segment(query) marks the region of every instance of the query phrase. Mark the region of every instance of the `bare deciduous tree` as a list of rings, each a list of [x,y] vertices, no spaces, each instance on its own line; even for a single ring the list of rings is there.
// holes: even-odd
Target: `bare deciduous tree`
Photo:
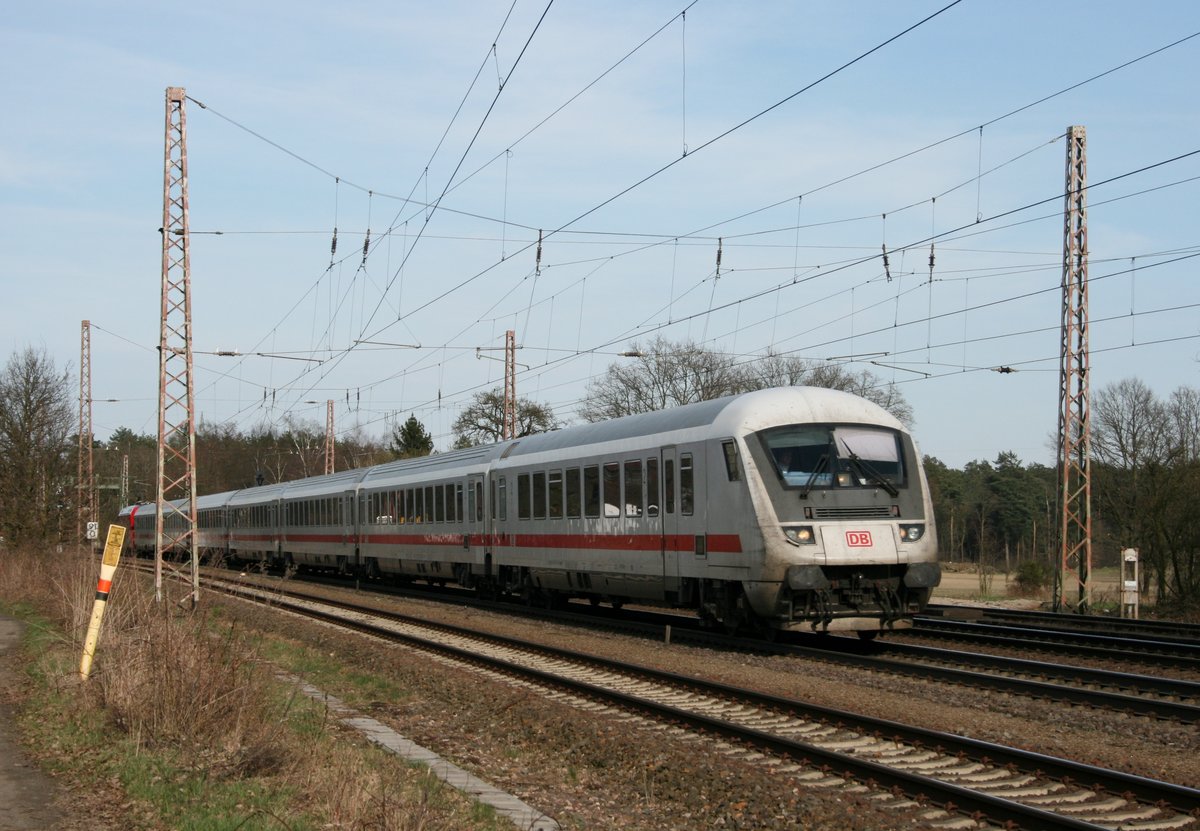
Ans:
[[[500,441],[503,430],[504,395],[500,388],[474,394],[471,401],[454,422],[452,428],[455,438],[455,447],[461,448]],[[549,405],[535,402],[527,398],[518,397],[516,403],[517,437],[558,429],[560,425]]]
[[[604,376],[589,384],[587,396],[579,414],[587,421],[594,422],[717,398],[744,390],[745,379],[734,358],[709,351],[689,341],[675,343],[659,337],[644,349],[633,343],[630,351],[639,355],[633,362],[620,362],[610,365]]]
[[[883,383],[867,370],[851,374],[843,365],[817,362],[771,353],[754,361],[743,362],[732,356],[705,349],[690,341],[672,342],[659,337],[644,350],[632,343],[630,351],[638,354],[636,361],[613,363],[601,378],[591,383],[580,416],[592,422],[638,413],[648,412],[762,388],[796,385],[816,386],[851,392],[879,404],[907,425],[912,422],[913,410],[894,385]]]
[[[46,350],[29,347],[13,354],[0,377],[0,526],[3,536],[13,545],[49,541],[73,535],[75,527],[72,473],[71,442],[75,422],[68,367],[60,373]]]
[[[1190,388],[1178,388],[1167,402],[1161,401],[1140,379],[1126,379],[1103,388],[1092,400],[1092,457],[1097,464],[1094,491],[1098,497],[1098,508],[1112,541],[1119,547],[1140,548],[1145,584],[1153,583],[1158,599],[1200,603],[1200,535],[1195,522],[1195,494],[1200,487],[1200,392]]]

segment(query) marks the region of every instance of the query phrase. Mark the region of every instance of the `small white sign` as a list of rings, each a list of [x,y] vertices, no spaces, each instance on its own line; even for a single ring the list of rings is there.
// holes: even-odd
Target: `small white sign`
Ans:
[[[98,539],[99,533],[99,522],[88,522],[86,526],[86,538],[89,540],[94,540]]]

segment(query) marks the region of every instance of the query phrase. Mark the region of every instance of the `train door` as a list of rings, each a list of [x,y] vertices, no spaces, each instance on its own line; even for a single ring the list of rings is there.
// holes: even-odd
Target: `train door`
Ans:
[[[260,547],[269,548],[268,553],[262,558],[268,561],[279,562],[282,558],[283,543],[280,519],[282,511],[280,501],[276,500],[266,509],[270,543],[259,543]]]
[[[470,474],[467,479],[467,491],[465,495],[466,533],[464,545],[471,553],[472,563],[481,563],[487,549],[486,542],[487,537],[486,530],[484,491],[484,478],[482,474]]]
[[[662,448],[660,462],[662,497],[660,512],[662,541],[661,546],[663,562],[664,589],[668,592],[678,592],[679,586],[681,548],[679,530],[679,481],[677,448],[672,446]]]
[[[347,557],[347,564],[352,560],[355,548],[354,523],[354,491],[346,491],[339,496],[338,523],[338,529],[339,541],[336,547],[339,557]]]

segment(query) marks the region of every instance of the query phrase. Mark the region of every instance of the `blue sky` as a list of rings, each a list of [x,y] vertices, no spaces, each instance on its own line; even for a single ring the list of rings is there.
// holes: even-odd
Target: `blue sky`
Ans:
[[[381,435],[395,417],[415,413],[446,447],[452,422],[471,393],[501,384],[504,330],[518,330],[519,393],[550,404],[568,421],[592,379],[635,342],[688,338],[749,359],[770,349],[815,360],[837,360],[897,382],[916,411],[915,433],[924,451],[956,466],[1011,450],[1024,460],[1050,463],[1057,415],[1064,139],[1069,124],[1086,125],[1090,184],[1200,150],[1200,36],[1002,119],[1017,109],[1200,31],[1200,6],[1190,2],[1094,3],[1083,13],[1055,3],[966,1],[716,141],[709,142],[941,8],[945,3],[758,3],[688,2],[524,3],[479,3],[207,3],[181,11],[146,2],[18,4],[0,25],[0,282],[0,352],[44,345],[61,366],[79,366],[79,321],[92,320],[93,398],[95,431],[103,439],[119,426],[152,433],[156,411],[164,88],[187,88],[195,348],[307,357],[196,358],[199,417],[249,427],[291,418],[323,424],[326,398],[337,401],[337,428]],[[1200,382],[1196,215],[1200,153],[1090,190],[1092,389],[1138,374],[1159,394]],[[833,183],[959,133],[930,150]],[[419,349],[355,345],[355,340],[421,345]],[[534,257],[538,229],[545,233],[540,274]],[[928,263],[930,234],[938,234],[932,280]],[[876,256],[887,244],[891,281]]]

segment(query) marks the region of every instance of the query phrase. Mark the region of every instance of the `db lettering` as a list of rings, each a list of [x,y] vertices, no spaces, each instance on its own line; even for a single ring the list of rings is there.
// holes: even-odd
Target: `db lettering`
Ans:
[[[847,545],[851,547],[871,547],[873,542],[870,531],[846,531],[845,536]]]

